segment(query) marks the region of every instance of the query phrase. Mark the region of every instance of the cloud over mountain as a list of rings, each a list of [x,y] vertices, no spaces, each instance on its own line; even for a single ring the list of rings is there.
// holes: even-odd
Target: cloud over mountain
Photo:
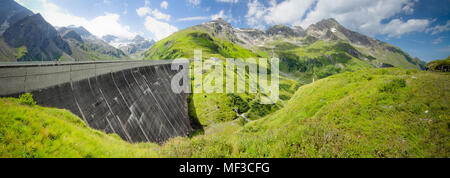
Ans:
[[[253,0],[247,4],[249,9],[246,17],[249,25],[258,28],[264,28],[264,25],[285,24],[298,25],[304,28],[323,19],[330,18],[334,18],[350,28],[364,33],[370,35],[384,34],[390,37],[399,37],[407,33],[414,32],[423,32],[432,22],[428,19],[414,19],[404,20],[395,16],[399,14],[411,14],[415,12],[413,8],[418,0],[400,0],[396,1],[384,0],[375,1],[371,0],[288,0],[278,3],[274,0],[269,1],[267,5],[261,1]]]
[[[54,26],[68,26],[72,25],[85,27],[88,30],[95,35],[99,37],[106,35],[112,35],[117,36],[123,38],[132,38],[136,36],[136,33],[132,32],[131,31],[129,26],[123,25],[120,22],[120,15],[115,13],[105,13],[104,15],[98,16],[90,20],[83,17],[78,16],[70,14],[64,9],[61,8],[57,5],[46,0],[35,0],[41,5],[36,8],[30,8],[33,12],[37,13],[37,12],[41,13],[44,18],[50,23]]]

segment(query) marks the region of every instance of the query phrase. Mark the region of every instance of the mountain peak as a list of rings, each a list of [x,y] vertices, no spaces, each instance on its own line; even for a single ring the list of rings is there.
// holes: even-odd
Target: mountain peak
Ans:
[[[327,18],[329,19],[323,19],[322,22],[326,22],[339,24],[339,23],[336,19],[332,18]]]
[[[81,37],[78,33],[73,30],[69,30],[69,29],[65,31],[63,31],[65,32],[61,34],[61,37],[64,39],[73,39],[79,42],[83,42],[82,38]]]
[[[101,39],[108,43],[109,43],[117,39],[118,39],[118,37],[111,35],[105,35],[101,37]]]
[[[145,39],[145,38],[139,35],[136,35],[134,39],[133,38],[132,42],[138,43],[146,40]]]
[[[71,25],[67,27],[69,29],[74,31],[80,35],[82,37],[88,37],[93,36],[89,31],[82,26],[79,26]]]
[[[37,18],[43,18],[41,14],[39,13],[37,13],[32,16],[35,16]]]
[[[219,24],[223,26],[226,26],[232,28],[232,25],[224,20],[223,18],[218,18],[216,19],[211,21],[211,22]]]
[[[324,19],[316,23],[309,26],[306,32],[308,35],[323,40],[329,40],[334,41],[339,40],[343,40],[355,45],[365,46],[366,47],[371,48],[381,43],[379,41],[354,31],[348,29],[341,25],[338,21],[333,18]]]
[[[338,21],[333,18],[327,18],[329,19],[324,19],[318,22],[317,23],[310,26],[318,28],[323,30],[324,29],[338,28],[342,27]]]

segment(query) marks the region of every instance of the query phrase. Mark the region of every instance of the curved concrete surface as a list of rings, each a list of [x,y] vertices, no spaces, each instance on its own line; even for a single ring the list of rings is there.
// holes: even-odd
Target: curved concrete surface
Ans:
[[[0,64],[0,96],[17,96],[25,92],[33,93],[34,98],[39,105],[67,109],[79,116],[91,127],[109,133],[115,133],[125,140],[133,143],[140,142],[154,142],[161,143],[172,137],[188,135],[192,130],[189,120],[187,99],[188,95],[184,93],[178,94],[171,91],[171,78],[180,71],[171,70],[171,61],[103,61],[100,62],[39,63],[6,63]]]

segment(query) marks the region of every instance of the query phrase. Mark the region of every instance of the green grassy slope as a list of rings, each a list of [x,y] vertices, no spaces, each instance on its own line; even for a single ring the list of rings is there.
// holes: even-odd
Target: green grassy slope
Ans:
[[[392,69],[378,69],[339,74],[302,87],[298,91],[286,107],[262,119],[247,124],[243,127],[239,126],[239,122],[230,122],[206,129],[205,134],[192,139],[180,138],[168,142],[165,148],[170,155],[176,157],[327,157],[450,157],[449,109],[450,91],[450,80],[449,74],[425,72],[414,70]]]
[[[247,123],[241,119],[215,124],[205,129],[204,133],[188,138],[173,138],[162,146],[151,144],[128,144],[116,136],[107,135],[86,127],[79,118],[63,110],[21,105],[16,99],[0,99],[0,157],[450,157],[450,118],[449,114],[450,86],[450,78],[448,73],[441,73],[399,69],[373,69],[340,74],[300,87],[284,108],[261,119]]]
[[[6,98],[0,98],[0,157],[22,157],[26,158],[47,157],[146,157],[157,157],[155,150],[151,149],[157,147],[157,145],[148,143],[132,145],[124,141],[117,135],[108,135],[99,131],[91,129],[79,118],[68,111],[64,110],[25,105],[21,104],[18,99]]]
[[[317,80],[323,78],[339,73],[347,71],[354,71],[362,69],[366,69],[375,68],[370,63],[359,58],[367,58],[362,54],[361,54],[351,45],[343,41],[323,41],[319,40],[310,44],[299,46],[288,42],[280,41],[276,41],[267,45],[274,47],[273,51],[275,56],[281,59],[280,66],[280,70],[295,76],[299,80],[309,84],[313,78]],[[271,53],[272,48],[263,48],[260,50]]]
[[[357,48],[360,52],[369,56],[374,57],[374,62],[388,64],[397,67],[409,69],[423,69],[425,66],[425,62],[421,61],[420,59],[411,57],[410,55],[399,48],[395,46],[388,44],[382,44],[384,45],[379,45],[375,46],[370,49],[362,47],[357,47]]]
[[[257,57],[259,56],[250,51],[244,48],[229,41],[222,39],[214,37],[208,32],[200,28],[192,27],[177,32],[166,38],[154,44],[145,54],[145,59],[150,60],[173,59],[182,58],[193,59],[194,55],[194,50],[202,50],[203,58],[216,58],[220,59],[231,58],[241,58],[245,59],[251,57]]]
[[[17,61],[17,58],[19,58],[26,54],[27,50],[25,46],[15,49],[11,47],[5,42],[3,38],[0,38],[0,62],[13,62]]]

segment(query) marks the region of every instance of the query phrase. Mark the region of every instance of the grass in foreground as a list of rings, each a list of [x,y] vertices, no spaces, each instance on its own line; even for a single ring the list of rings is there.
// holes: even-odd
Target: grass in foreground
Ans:
[[[113,135],[109,135],[87,128],[80,119],[67,111],[19,104],[18,99],[0,99],[0,157],[450,157],[450,121],[449,112],[450,90],[449,86],[450,78],[448,73],[440,73],[398,69],[378,69],[339,74],[299,88],[284,108],[259,120],[247,123],[242,119],[209,125],[205,131],[191,138],[173,138],[162,146],[151,144],[130,144]]]
[[[158,145],[149,143],[132,145],[122,140],[116,135],[108,135],[99,131],[90,128],[78,117],[66,110],[48,108],[32,105],[15,98],[1,98],[0,103],[0,157],[15,157],[32,158],[55,157],[82,157],[86,158],[95,157],[157,157],[155,149]]]

